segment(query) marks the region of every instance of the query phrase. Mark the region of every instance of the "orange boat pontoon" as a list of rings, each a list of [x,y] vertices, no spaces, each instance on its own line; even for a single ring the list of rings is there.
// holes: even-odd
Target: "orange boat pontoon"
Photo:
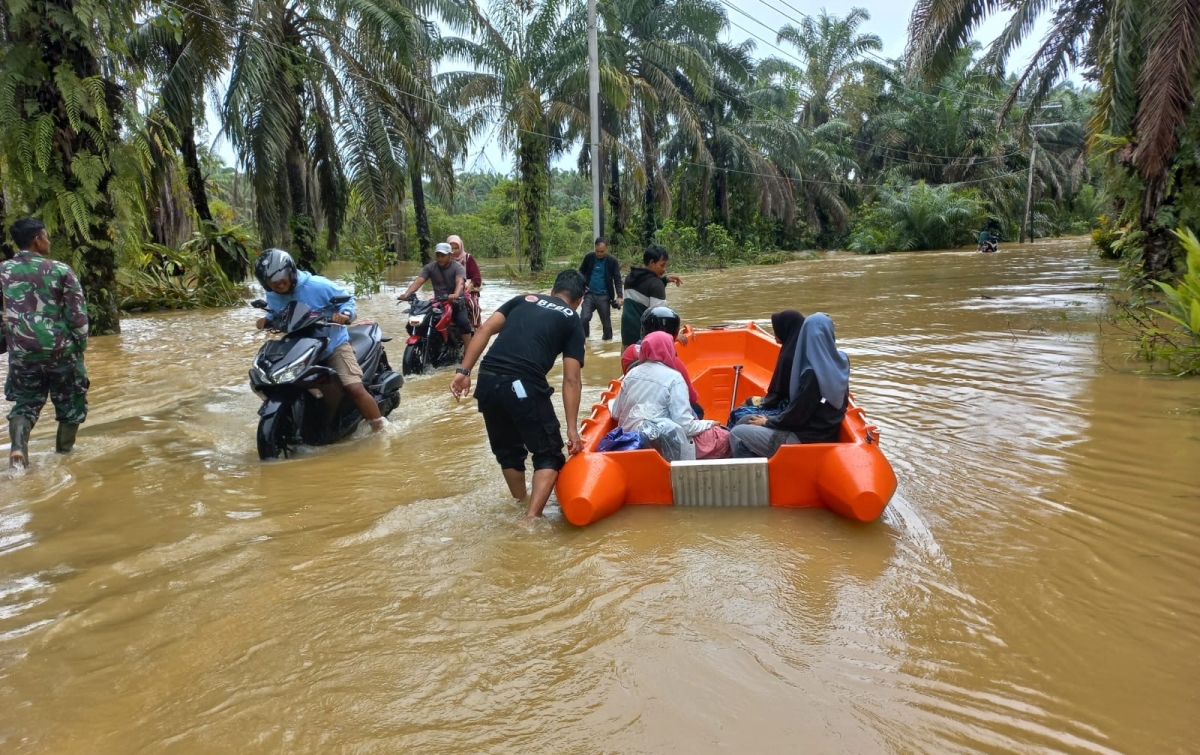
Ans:
[[[652,504],[706,506],[738,506],[825,507],[849,518],[866,522],[878,518],[895,492],[897,481],[892,468],[878,447],[879,432],[852,398],[837,443],[785,445],[770,459],[732,459],[668,462],[653,449],[599,453],[597,444],[616,426],[607,406],[621,388],[620,380],[613,381],[582,424],[583,451],[568,460],[557,479],[556,492],[563,513],[569,522],[582,526],[611,515],[626,504]],[[680,358],[687,366],[707,418],[725,421],[731,409],[750,396],[765,394],[780,350],[773,337],[752,323],[744,327],[711,329],[691,332],[688,344],[676,346]]]

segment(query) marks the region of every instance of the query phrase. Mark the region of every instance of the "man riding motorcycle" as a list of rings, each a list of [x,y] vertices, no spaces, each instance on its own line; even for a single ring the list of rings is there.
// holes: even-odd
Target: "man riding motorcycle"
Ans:
[[[257,326],[260,330],[268,327],[272,318],[280,312],[293,300],[300,301],[316,311],[335,311],[329,320],[340,325],[348,325],[357,317],[354,298],[324,277],[299,270],[290,254],[280,249],[267,249],[260,254],[255,265],[256,278],[265,290],[268,316],[258,319]],[[363,385],[363,371],[357,360],[345,328],[333,328],[326,351],[321,355],[322,363],[335,371],[345,391],[374,431],[382,430],[385,423],[375,400]],[[332,305],[333,297],[349,297],[348,301],[339,306]]]
[[[435,248],[435,261],[426,264],[411,285],[398,299],[402,301],[415,297],[415,293],[428,281],[432,282],[436,297],[448,299],[452,303],[454,321],[465,347],[469,346],[474,330],[471,325],[467,309],[468,305],[463,298],[467,276],[464,268],[453,259],[451,246],[447,243],[438,243]]]

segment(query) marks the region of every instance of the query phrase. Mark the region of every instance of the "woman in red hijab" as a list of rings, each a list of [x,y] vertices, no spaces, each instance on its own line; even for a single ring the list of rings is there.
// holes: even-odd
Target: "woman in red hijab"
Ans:
[[[685,369],[675,353],[673,337],[664,331],[646,334],[641,343],[638,361],[623,379],[621,389],[611,411],[619,426],[628,431],[634,431],[665,440],[654,445],[670,461],[694,459],[725,458],[730,455],[729,431],[710,420],[696,419],[691,407],[688,383],[684,380]]]

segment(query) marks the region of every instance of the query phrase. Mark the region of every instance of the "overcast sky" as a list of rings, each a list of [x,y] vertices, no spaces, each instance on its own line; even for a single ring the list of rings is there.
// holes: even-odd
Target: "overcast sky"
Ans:
[[[851,6],[835,6],[819,0],[717,0],[725,3],[730,25],[728,38],[736,43],[749,38],[756,45],[755,58],[775,56],[787,59],[787,55],[772,47],[777,30],[788,24],[797,24],[804,14],[816,15],[824,8],[843,16]],[[880,57],[895,58],[903,54],[906,42],[908,21],[914,3],[909,0],[859,0],[851,5],[867,9],[871,17],[860,29],[860,33],[874,33],[881,38],[883,45]],[[491,133],[475,139],[463,168],[473,171],[487,171],[510,172],[513,164],[512,156],[503,154]],[[1010,68],[1014,69],[1026,63],[1035,49],[1045,28],[1044,22],[1011,59]],[[977,38],[985,44],[997,36],[1002,29],[1008,14],[1001,14],[991,18],[977,33]],[[228,141],[218,137],[212,147],[227,163],[234,164],[234,157]],[[210,135],[215,135],[219,127],[210,108],[208,115]],[[567,168],[574,166],[577,147],[570,157],[559,162],[558,167]],[[785,43],[778,46],[792,55],[796,52]]]

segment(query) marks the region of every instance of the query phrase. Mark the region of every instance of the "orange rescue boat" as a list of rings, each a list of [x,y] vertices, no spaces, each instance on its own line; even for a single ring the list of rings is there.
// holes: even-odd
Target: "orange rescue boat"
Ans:
[[[599,453],[597,449],[602,438],[616,426],[608,407],[621,389],[621,380],[613,380],[582,424],[583,451],[569,459],[557,479],[556,494],[567,521],[582,526],[609,516],[626,504],[811,507],[823,506],[849,518],[866,522],[878,519],[894,493],[898,482],[890,465],[878,447],[879,429],[868,421],[864,410],[851,399],[837,443],[785,445],[770,459],[732,459],[668,462],[653,449]],[[677,353],[688,368],[707,418],[725,422],[731,409],[751,396],[764,394],[781,348],[771,336],[751,321],[747,326],[688,331],[688,344],[677,344]]]

